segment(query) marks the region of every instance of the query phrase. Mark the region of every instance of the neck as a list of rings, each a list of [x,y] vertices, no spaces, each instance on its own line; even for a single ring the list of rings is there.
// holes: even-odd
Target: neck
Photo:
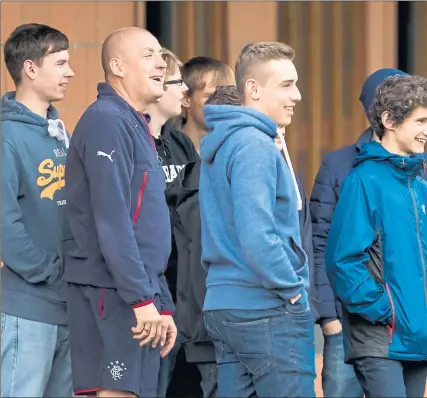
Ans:
[[[120,83],[120,82],[113,80],[107,80],[107,83],[114,89],[116,93],[138,112],[145,113],[147,109],[149,104],[139,100],[133,99],[129,93],[126,90]]]
[[[157,111],[151,107],[147,108],[148,115],[149,113],[151,119],[150,123],[150,127],[151,135],[156,138],[160,138],[161,130],[164,125],[167,121],[167,120],[168,119],[163,116],[159,115]]]
[[[32,91],[25,90],[17,88],[16,91],[15,99],[19,102],[26,106],[29,110],[36,114],[42,116],[40,117],[47,118],[47,110],[49,106],[48,102],[40,100],[36,94]]]
[[[381,141],[381,145],[390,153],[395,154],[400,156],[404,156],[408,157],[410,154],[401,150],[395,141],[391,140],[388,133],[387,135],[384,135]]]
[[[207,133],[206,129],[202,128],[200,128],[196,122],[192,118],[188,118],[185,124],[182,129],[185,134],[190,138],[193,144],[197,151],[198,152],[200,152],[200,144],[203,137],[207,135]]]

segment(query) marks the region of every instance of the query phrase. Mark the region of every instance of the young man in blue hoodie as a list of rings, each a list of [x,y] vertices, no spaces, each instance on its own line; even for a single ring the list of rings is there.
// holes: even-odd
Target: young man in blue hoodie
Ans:
[[[165,62],[162,57],[162,49],[156,38],[144,29],[133,27],[118,30],[107,37],[102,47],[102,63],[107,83],[98,83],[98,98],[84,113],[77,125],[71,140],[66,172],[68,210],[71,233],[66,243],[66,264],[64,277],[69,283],[68,295],[74,391],[76,395],[96,394],[102,397],[152,397],[156,394],[160,357],[166,355],[174,345],[177,332],[172,316],[175,309],[164,274],[171,248],[171,234],[169,213],[165,198],[165,176],[144,113],[149,105],[161,98],[164,92]]]
[[[209,133],[203,140],[201,148],[200,202],[202,237],[202,262],[207,271],[204,311],[206,327],[214,342],[218,369],[218,396],[231,396],[286,397],[297,396],[314,397],[314,326],[308,298],[309,272],[306,255],[301,246],[298,210],[303,206],[293,170],[276,148],[274,140],[278,133],[278,126],[284,127],[290,124],[294,107],[302,99],[296,85],[298,77],[293,61],[294,51],[283,43],[263,42],[245,45],[238,58],[235,71],[237,87],[243,106],[205,105],[204,112]]]
[[[2,256],[1,279],[1,396],[8,397],[30,396],[35,397],[72,396],[69,333],[67,323],[64,285],[60,280],[63,270],[60,242],[64,226],[65,185],[64,178],[65,159],[68,147],[68,137],[52,103],[63,99],[68,84],[74,73],[69,65],[68,38],[61,32],[48,26],[39,24],[26,24],[16,28],[7,40],[4,47],[5,64],[16,86],[16,91],[7,93],[3,96],[1,106],[2,148]]]
[[[379,85],[370,112],[371,127],[380,141],[365,144],[356,158],[355,167],[343,183],[329,233],[326,248],[326,269],[336,296],[343,303],[343,321],[345,361],[353,365],[366,397],[422,397],[426,388],[427,366],[427,281],[426,272],[427,244],[427,184],[423,178],[426,171],[424,149],[427,138],[427,78],[408,76],[392,76]]]
[[[325,260],[325,249],[327,237],[343,180],[351,171],[355,157],[360,152],[362,145],[376,139],[370,126],[360,137],[356,143],[331,152],[326,155],[318,171],[312,191],[310,205],[313,229],[313,243],[315,263],[314,282],[317,294],[317,307],[320,316],[319,321],[324,337],[322,380],[322,388],[326,397],[363,397],[363,390],[355,375],[353,367],[344,363],[344,353],[342,327],[342,312],[341,305],[335,296],[326,273]],[[366,116],[369,120],[369,109],[375,98],[376,89],[386,78],[397,75],[408,75],[398,69],[386,68],[377,70],[367,77],[363,85],[359,99],[365,110]]]

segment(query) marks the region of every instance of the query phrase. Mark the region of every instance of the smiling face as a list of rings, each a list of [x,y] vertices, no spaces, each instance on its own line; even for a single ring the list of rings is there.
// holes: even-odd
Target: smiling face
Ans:
[[[165,89],[164,94],[156,105],[161,115],[167,119],[169,119],[180,115],[182,110],[182,100],[185,93],[188,89],[182,79],[181,73],[178,67],[175,68],[175,73],[171,75],[167,75],[165,79]]]
[[[295,106],[301,99],[301,94],[296,84],[298,79],[298,75],[294,63],[288,59],[281,59],[279,60],[273,60],[254,66],[257,68],[255,73],[256,77],[247,80],[245,85],[246,91],[246,100],[247,104],[254,107],[264,113],[276,122],[279,126],[285,126],[290,125]]]
[[[387,143],[392,143],[396,153],[404,156],[408,156],[411,154],[419,154],[424,152],[425,144],[427,140],[427,108],[419,106],[401,123],[394,126],[387,118],[387,113],[382,114],[383,124],[387,131],[383,139]]]
[[[74,77],[74,73],[69,64],[69,55],[68,50],[58,51],[47,55],[38,63],[28,60],[24,64],[24,71],[30,79],[26,79],[41,100],[48,103],[62,100],[66,91],[69,82],[72,77]]]
[[[133,102],[137,103],[141,107],[140,111],[144,111],[148,105],[157,101],[164,94],[164,82],[166,63],[162,57],[162,48],[156,38],[150,33],[142,29],[133,28],[129,28],[121,32],[119,32],[106,47],[105,52],[105,58],[109,58],[108,65],[111,71],[109,78],[115,81],[119,80],[120,84],[125,90]]]

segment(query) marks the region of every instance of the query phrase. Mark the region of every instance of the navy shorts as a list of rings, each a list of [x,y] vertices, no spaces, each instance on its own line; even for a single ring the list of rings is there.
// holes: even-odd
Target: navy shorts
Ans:
[[[67,301],[71,348],[73,387],[75,395],[91,395],[102,389],[131,392],[142,397],[155,397],[157,386],[160,361],[160,345],[153,349],[150,344],[143,347],[139,347],[139,340],[134,340],[131,328],[137,324],[132,308],[122,300],[115,289],[111,289],[69,284]],[[155,299],[155,303],[159,310],[159,300]]]

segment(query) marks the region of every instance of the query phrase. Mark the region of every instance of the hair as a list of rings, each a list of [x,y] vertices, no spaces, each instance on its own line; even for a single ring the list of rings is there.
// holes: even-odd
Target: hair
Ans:
[[[181,68],[182,77],[188,88],[187,95],[191,96],[196,90],[203,90],[206,86],[206,76],[212,73],[212,79],[215,86],[229,84],[231,79],[234,83],[234,75],[232,69],[226,64],[216,59],[206,56],[197,56],[199,57],[194,57],[187,61]]]
[[[173,52],[166,48],[162,48],[162,57],[164,61],[165,61],[167,65],[166,68],[166,73],[165,71],[166,76],[172,76],[177,70],[177,68],[181,68],[183,65],[181,61],[178,58]]]
[[[287,59],[292,61],[295,56],[294,50],[289,46],[280,42],[258,42],[247,44],[241,51],[236,62],[235,69],[236,83],[237,89],[241,99],[244,100],[245,88],[245,83],[250,77],[254,77],[255,66],[266,63],[273,60]]]
[[[416,108],[420,107],[427,107],[427,79],[419,76],[406,76],[396,75],[386,79],[377,87],[374,101],[370,108],[369,118],[372,129],[381,141],[385,133],[385,127],[382,122],[382,114],[387,111],[388,120],[395,125],[400,125],[409,117]]]
[[[19,25],[11,34],[5,43],[4,48],[4,57],[6,66],[16,86],[20,84],[22,80],[22,73],[24,62],[29,59],[40,66],[47,55],[66,50],[69,48],[69,42],[67,37],[60,31],[49,26],[35,23]]]
[[[228,85],[226,86],[217,86],[215,91],[209,97],[205,103],[207,105],[229,105],[240,106],[241,104],[240,98],[235,85]]]

